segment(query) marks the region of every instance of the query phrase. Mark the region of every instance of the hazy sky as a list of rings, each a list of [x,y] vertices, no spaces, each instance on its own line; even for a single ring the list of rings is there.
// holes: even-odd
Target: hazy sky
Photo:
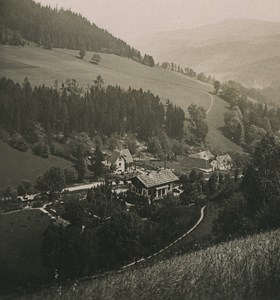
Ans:
[[[60,7],[69,8],[73,11],[78,12],[100,27],[106,29],[113,34],[129,42],[150,32],[154,32],[195,27],[231,18],[252,18],[276,22],[280,22],[280,0],[35,0],[45,5],[48,4]]]

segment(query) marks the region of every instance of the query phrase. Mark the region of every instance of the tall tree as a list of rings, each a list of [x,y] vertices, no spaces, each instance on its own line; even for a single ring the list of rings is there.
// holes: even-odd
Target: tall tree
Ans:
[[[93,161],[91,166],[91,170],[93,171],[95,176],[98,177],[104,174],[104,166],[103,162],[104,160],[104,156],[100,147],[97,145],[95,150],[94,152]]]
[[[62,190],[65,186],[66,185],[64,173],[62,169],[56,167],[52,167],[43,174],[43,175],[38,177],[36,181],[36,186],[39,191],[44,192],[49,192],[50,200],[53,200],[56,193],[61,192]]]
[[[140,252],[140,240],[143,229],[143,226],[140,218],[135,214],[124,212],[120,212],[112,216],[110,220],[106,223],[103,229],[100,233],[100,252],[104,254],[104,259],[108,265],[117,265],[125,261],[128,261],[138,256]]]
[[[28,194],[32,194],[33,192],[33,187],[31,182],[27,180],[25,180],[21,181],[21,182],[17,188],[18,195],[20,196],[24,196]]]
[[[79,51],[79,55],[82,60],[86,54],[86,50],[84,46],[81,46]]]
[[[214,84],[215,93],[217,96],[220,90],[221,86],[221,85],[219,81],[215,81]]]
[[[96,54],[93,54],[91,61],[91,62],[95,64],[99,64],[101,62],[101,58],[100,54],[94,53]]]
[[[82,182],[84,178],[86,173],[87,167],[86,168],[85,158],[82,151],[81,147],[79,144],[75,158],[75,160],[74,167],[78,174],[78,181],[81,182]]]

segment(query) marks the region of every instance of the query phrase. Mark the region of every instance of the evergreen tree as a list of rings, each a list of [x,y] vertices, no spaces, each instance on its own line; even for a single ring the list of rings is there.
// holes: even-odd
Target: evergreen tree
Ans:
[[[80,46],[79,55],[82,60],[86,54],[86,50],[84,46],[82,46],[81,48]]]
[[[77,180],[80,182],[82,182],[85,176],[87,168],[86,167],[85,161],[82,150],[80,144],[77,149],[75,160],[74,167],[78,174],[78,176]]]
[[[104,156],[99,145],[97,145],[95,150],[94,153],[93,161],[91,166],[91,170],[93,171],[95,176],[98,177],[103,175],[104,173],[104,166],[103,162],[104,160]]]

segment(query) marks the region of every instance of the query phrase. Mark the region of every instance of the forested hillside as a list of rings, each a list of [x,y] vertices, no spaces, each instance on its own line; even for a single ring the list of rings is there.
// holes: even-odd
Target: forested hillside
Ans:
[[[45,7],[31,0],[0,0],[0,44],[24,45],[23,39],[37,43],[47,49],[56,48],[64,48],[76,50],[83,48],[89,51],[112,53],[120,56],[127,57],[139,62],[150,66],[154,66],[154,62],[152,57],[147,55],[143,58],[138,50],[131,47],[121,40],[115,37],[105,30],[98,27],[79,14],[74,13],[69,10]]]
[[[94,83],[87,91],[83,92],[76,80],[67,80],[60,89],[56,86],[50,88],[43,86],[32,88],[27,78],[22,86],[4,78],[0,79],[0,126],[10,133],[15,132],[19,133],[32,143],[36,140],[36,124],[39,124],[49,137],[55,134],[61,133],[66,136],[73,132],[85,132],[91,135],[98,133],[102,135],[110,136],[114,133],[122,134],[127,133],[134,133],[139,135],[142,139],[146,140],[154,135],[165,126],[165,130],[174,138],[181,137],[183,133],[185,116],[184,110],[169,103],[166,107],[160,102],[160,98],[149,92],[143,92],[142,89],[138,90],[130,89],[125,91],[119,87],[108,86],[105,90],[103,86],[103,80],[101,76],[98,76]]]

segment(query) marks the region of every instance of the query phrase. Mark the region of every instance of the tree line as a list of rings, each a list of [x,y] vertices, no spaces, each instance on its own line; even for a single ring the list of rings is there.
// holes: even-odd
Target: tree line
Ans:
[[[237,144],[246,146],[251,151],[255,146],[267,133],[272,134],[276,134],[280,128],[280,109],[275,107],[269,109],[267,104],[259,103],[254,103],[253,101],[249,100],[250,94],[237,83],[230,81],[219,85],[216,81],[215,87],[216,93],[223,99],[228,102],[230,106],[228,111],[224,114],[225,130],[225,134]]]
[[[228,186],[226,190],[219,196],[224,205],[224,209],[220,212],[219,216],[214,225],[213,230],[216,241],[223,241],[263,231],[279,228],[280,224],[280,203],[279,199],[280,191],[279,187],[280,173],[280,145],[274,137],[270,135],[266,135],[257,145],[244,171],[244,177],[240,183],[233,187]]]
[[[31,41],[47,49],[56,48],[65,48],[79,51],[82,47],[89,51],[111,53],[121,56],[130,58],[146,65],[154,67],[154,62],[152,57],[148,55],[142,57],[140,52],[127,44],[123,41],[115,37],[107,31],[98,27],[79,14],[74,13],[70,10],[52,8],[49,6],[44,7],[32,0],[1,0],[0,3],[0,30],[0,42],[4,44],[12,44],[21,45],[23,42],[21,37],[27,41]],[[12,37],[9,35],[12,31]]]
[[[182,67],[178,64],[171,62],[166,62],[166,61],[161,63],[160,67],[171,71],[180,73],[189,77],[206,83],[213,84],[215,80],[214,79],[213,77],[209,75],[207,76],[205,73],[201,72],[199,73],[192,69],[193,68],[186,67]]]
[[[59,87],[56,83],[53,87],[47,87],[43,85],[32,88],[26,77],[22,86],[5,77],[0,80],[0,126],[11,134],[20,134],[28,143],[33,144],[39,141],[43,130],[50,142],[54,134],[61,134],[66,137],[73,133],[84,132],[91,136],[98,134],[105,136],[110,136],[115,133],[122,135],[126,133],[136,134],[139,138],[145,141],[156,135],[159,131],[164,130],[170,137],[179,138],[183,135],[185,115],[183,110],[169,102],[166,108],[159,98],[149,91],[130,89],[124,90],[117,86],[104,87],[102,77],[98,76],[93,85],[89,86],[87,90],[83,91],[76,80],[68,80]]]

